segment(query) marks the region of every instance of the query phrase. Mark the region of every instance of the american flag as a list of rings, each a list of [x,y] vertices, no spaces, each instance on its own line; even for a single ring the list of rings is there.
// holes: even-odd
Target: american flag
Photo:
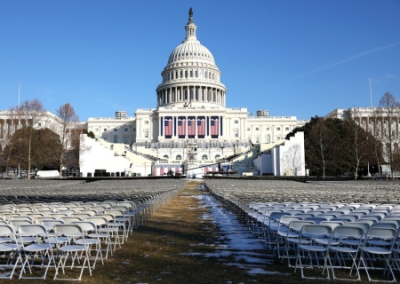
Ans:
[[[172,120],[168,120],[166,119],[164,124],[165,136],[167,138],[171,138],[172,136]]]
[[[204,118],[198,118],[197,123],[197,129],[198,137],[200,138],[204,138],[205,134],[205,122]]]
[[[185,136],[185,119],[178,119],[178,137],[180,138],[184,138]]]
[[[163,175],[164,173],[164,168],[162,167],[160,167],[160,175]]]
[[[189,121],[188,119],[188,137],[190,138],[194,138],[195,136],[195,121],[194,119],[190,119]]]
[[[212,118],[211,121],[211,137],[213,138],[217,138],[218,136],[219,131],[218,130],[218,118]]]

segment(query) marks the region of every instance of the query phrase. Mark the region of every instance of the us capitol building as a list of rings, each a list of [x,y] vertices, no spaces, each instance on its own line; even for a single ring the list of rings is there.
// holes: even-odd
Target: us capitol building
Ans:
[[[115,111],[115,117],[90,117],[87,122],[87,131],[94,133],[95,139],[84,137],[82,148],[86,150],[81,153],[80,161],[82,176],[90,176],[108,173],[115,176],[128,175],[162,175],[179,172],[192,175],[201,175],[223,169],[240,173],[282,175],[304,175],[304,138],[300,137],[284,140],[286,134],[305,123],[294,116],[270,116],[267,110],[257,111],[256,116],[249,115],[247,108],[230,108],[226,107],[227,97],[227,89],[221,81],[221,72],[217,66],[211,52],[201,44],[196,35],[197,27],[194,22],[192,9],[190,9],[188,22],[185,27],[186,35],[182,43],[175,48],[170,55],[166,66],[161,73],[162,80],[156,89],[157,108],[137,109],[133,117],[128,116],[125,111]],[[297,167],[291,160],[285,168],[284,148],[293,148],[293,143],[297,145],[295,157],[299,160]]]

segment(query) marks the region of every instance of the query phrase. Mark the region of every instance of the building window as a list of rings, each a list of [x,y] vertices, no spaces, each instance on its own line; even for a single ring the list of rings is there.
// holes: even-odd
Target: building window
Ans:
[[[195,73],[195,77],[198,77],[198,71],[196,69]]]
[[[256,137],[256,139],[255,143],[259,143],[259,137]]]
[[[168,159],[169,159],[169,156],[167,155],[163,155],[163,158]]]
[[[255,131],[259,131],[259,128],[257,127],[256,126]]]
[[[113,137],[113,141],[114,143],[118,143],[118,135],[114,135]]]
[[[237,138],[239,137],[239,131],[238,130],[234,130],[234,137]]]
[[[250,131],[251,130],[249,126],[247,129],[247,131]]]
[[[202,156],[202,160],[208,160],[208,156],[205,154],[203,155]]]
[[[117,128],[114,128],[115,133],[117,130]]]
[[[239,123],[239,120],[234,120],[234,123],[237,124]]]
[[[124,144],[129,144],[129,137],[125,135],[123,138],[124,140]]]
[[[268,127],[267,126],[266,131],[270,131],[270,128]]]
[[[149,130],[146,129],[144,132],[144,136],[145,138],[149,138]]]
[[[279,127],[277,127],[276,130],[279,131],[282,129]]]
[[[133,132],[136,132],[136,128],[133,128]]]
[[[104,128],[104,132],[107,132],[107,128]]]
[[[176,160],[182,160],[182,156],[181,155],[177,155],[176,158]]]
[[[215,156],[215,160],[219,159],[220,157],[220,155],[218,154],[216,155]]]
[[[267,134],[266,137],[266,143],[271,143],[271,138],[270,134]]]
[[[286,126],[285,131],[289,131],[289,127],[287,127]]]
[[[145,123],[147,126],[149,123],[149,121],[146,120]]]
[[[127,132],[128,130],[128,128],[125,128],[124,131]]]
[[[190,77],[193,77],[193,71],[191,69],[190,73]]]

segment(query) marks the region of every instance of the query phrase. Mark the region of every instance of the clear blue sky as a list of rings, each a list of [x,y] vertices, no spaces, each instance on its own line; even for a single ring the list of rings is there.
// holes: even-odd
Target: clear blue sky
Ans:
[[[21,101],[39,99],[47,110],[54,112],[61,105],[67,102],[72,103],[82,121],[92,117],[111,117],[116,110],[126,110],[131,117],[137,108],[157,107],[155,89],[161,81],[161,72],[167,63],[169,55],[184,39],[189,7],[193,7],[198,40],[211,51],[222,74],[221,81],[227,86],[227,107],[247,107],[250,113],[263,108],[269,110],[271,115],[294,115],[301,119],[308,119],[316,114],[322,116],[336,108],[347,108],[355,106],[370,106],[369,78],[372,78],[373,104],[377,105],[381,96],[388,90],[400,100],[400,0],[296,0],[290,1],[248,0],[195,0],[146,1],[142,0],[71,0],[65,1],[43,0],[1,0],[0,5],[0,69],[0,109],[6,109],[18,103],[18,85],[21,84]]]

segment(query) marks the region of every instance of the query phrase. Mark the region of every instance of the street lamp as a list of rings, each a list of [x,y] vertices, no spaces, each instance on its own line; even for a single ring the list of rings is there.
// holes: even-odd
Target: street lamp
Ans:
[[[226,144],[226,140],[225,139],[222,146],[220,146],[220,147],[222,151],[222,158],[224,158],[223,150],[224,150]]]

